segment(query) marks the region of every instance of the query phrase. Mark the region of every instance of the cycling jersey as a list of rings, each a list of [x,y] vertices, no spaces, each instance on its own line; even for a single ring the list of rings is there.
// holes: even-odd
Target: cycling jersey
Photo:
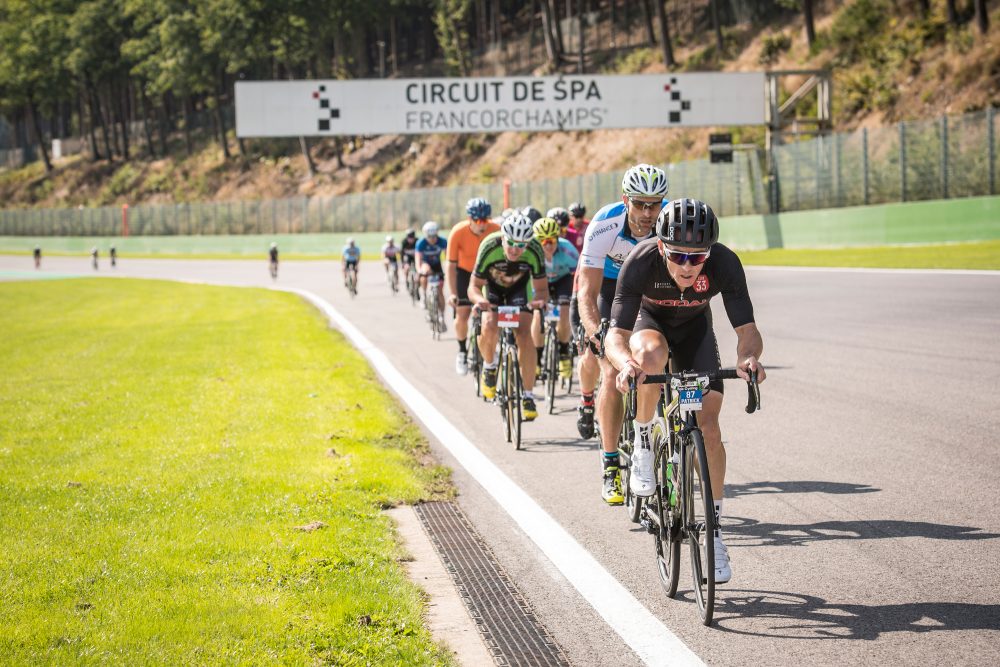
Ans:
[[[344,261],[349,262],[356,263],[359,261],[361,253],[360,252],[360,248],[356,246],[355,247],[345,246],[342,252],[342,257]]]
[[[650,239],[639,244],[626,260],[619,276],[610,319],[610,326],[630,330],[636,329],[636,319],[651,317],[666,326],[676,327],[705,314],[709,309],[709,301],[716,294],[722,294],[725,308],[731,324],[734,328],[754,322],[753,309],[747,287],[745,273],[737,255],[724,245],[717,243],[711,247],[711,253],[692,287],[681,290],[670,276],[655,239]]]
[[[532,239],[518,260],[509,261],[504,253],[502,232],[496,232],[485,238],[480,245],[473,276],[486,280],[489,288],[505,291],[524,285],[531,279],[545,278],[544,252],[537,240]]]
[[[269,250],[270,261],[275,262],[279,261],[278,260],[278,250],[275,248],[273,248]]]
[[[597,304],[602,318],[609,317],[616,283],[621,267],[627,256],[640,240],[634,237],[628,224],[627,209],[624,203],[618,202],[607,205],[598,211],[588,228],[583,247],[580,263],[580,268],[597,268],[603,270],[603,279]]]
[[[432,244],[425,238],[420,239],[416,244],[415,248],[416,252],[420,253],[423,261],[429,264],[434,272],[441,272],[441,254],[447,249],[447,240],[442,236],[438,236],[436,242]]]
[[[578,262],[579,256],[575,248],[567,239],[561,238],[558,241],[557,248],[551,261],[545,259],[545,266],[547,277],[550,283],[554,282],[575,272]]]
[[[576,230],[568,226],[561,228],[561,233],[563,238],[572,244],[577,251],[582,250],[583,240],[583,236]]]
[[[397,262],[399,253],[399,248],[393,244],[384,243],[382,247],[381,252],[382,256],[392,262]]]
[[[500,230],[499,224],[488,222],[484,225],[484,232],[478,236],[472,232],[469,221],[465,220],[457,224],[451,230],[447,247],[447,259],[451,262],[456,262],[458,268],[469,273],[474,269],[479,247],[482,241],[489,235]]]
[[[413,262],[415,251],[415,247],[417,243],[417,239],[411,239],[407,237],[401,242],[401,255],[404,262]]]

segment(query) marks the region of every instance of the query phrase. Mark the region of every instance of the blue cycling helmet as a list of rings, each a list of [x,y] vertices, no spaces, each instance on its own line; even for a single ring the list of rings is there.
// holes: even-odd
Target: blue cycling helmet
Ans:
[[[471,198],[466,205],[466,212],[473,220],[480,220],[489,219],[492,212],[492,208],[489,202],[482,198]]]

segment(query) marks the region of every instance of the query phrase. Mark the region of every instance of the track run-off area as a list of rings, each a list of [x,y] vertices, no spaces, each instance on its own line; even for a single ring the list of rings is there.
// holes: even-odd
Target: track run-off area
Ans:
[[[733,560],[734,580],[718,588],[715,626],[702,627],[686,577],[676,600],[667,599],[658,583],[651,537],[601,500],[598,442],[578,439],[575,426],[577,398],[557,395],[555,416],[541,403],[539,420],[525,425],[522,452],[505,443],[498,409],[475,397],[471,380],[454,374],[455,341],[452,331],[435,343],[422,315],[403,294],[391,296],[378,263],[362,261],[359,298],[351,301],[342,285],[339,261],[283,262],[277,282],[270,279],[265,261],[120,260],[117,269],[90,270],[88,258],[48,257],[37,274],[29,257],[0,257],[0,278],[107,275],[307,290],[333,306],[434,410],[514,486],[507,507],[467,465],[469,458],[438,439],[439,430],[417,413],[438,459],[453,468],[458,502],[571,662],[578,665],[684,661],[692,656],[666,643],[657,659],[632,649],[608,618],[621,598],[594,601],[559,565],[517,517],[520,491],[639,604],[636,628],[662,627],[708,664],[812,662],[818,664],[997,664],[1000,660],[1000,386],[1000,272],[747,268],[748,282],[765,348],[762,361],[770,374],[761,388],[763,412],[745,415],[745,391],[732,382],[721,418],[729,459],[722,527]],[[735,338],[717,298],[715,321],[724,366],[735,363]]]

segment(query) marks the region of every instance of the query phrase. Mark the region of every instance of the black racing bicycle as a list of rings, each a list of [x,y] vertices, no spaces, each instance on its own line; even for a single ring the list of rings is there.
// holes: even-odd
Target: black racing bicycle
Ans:
[[[517,450],[521,449],[522,403],[523,389],[518,356],[518,348],[515,333],[518,327],[521,309],[519,306],[496,306],[500,341],[498,377],[495,402],[500,408],[507,442],[512,442]]]
[[[433,273],[428,276],[425,302],[426,314],[426,318],[431,328],[432,336],[435,340],[439,340],[442,333],[446,332],[446,325],[444,320],[443,307],[444,302],[443,289],[443,277],[439,274]]]
[[[481,395],[480,378],[483,365],[483,359],[480,351],[478,342],[482,327],[481,320],[482,316],[479,308],[473,306],[471,313],[466,344],[468,369],[474,383],[477,397]]]
[[[739,379],[735,368],[701,372],[688,371],[645,376],[644,384],[661,384],[663,388],[661,402],[663,419],[655,419],[651,435],[655,484],[654,493],[641,504],[640,523],[653,535],[660,582],[668,597],[674,598],[679,584],[681,546],[686,543],[689,549],[693,589],[703,623],[710,626],[713,617],[715,598],[715,561],[714,538],[716,522],[709,469],[703,435],[697,423],[697,414],[702,408],[702,399],[712,380]],[[747,413],[753,413],[761,407],[756,371],[748,383]],[[626,421],[635,420],[636,404],[635,382],[631,380],[626,405]]]
[[[352,264],[353,265],[348,266],[346,273],[346,286],[352,299],[357,296],[357,270],[356,266]]]
[[[418,303],[420,294],[419,287],[419,283],[415,269],[414,263],[411,261],[406,263],[405,283],[407,292],[411,299],[411,303],[414,307]]]
[[[555,392],[558,380],[559,368],[559,345],[557,329],[559,321],[559,305],[550,302],[544,312],[543,319],[544,337],[542,361],[539,376],[545,387],[545,394],[548,405],[548,413],[553,415]]]

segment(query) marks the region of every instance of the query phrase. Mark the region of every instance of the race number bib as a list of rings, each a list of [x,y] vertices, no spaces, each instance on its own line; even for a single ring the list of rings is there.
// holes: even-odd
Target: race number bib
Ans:
[[[698,411],[702,410],[702,401],[703,393],[700,387],[695,384],[681,386],[678,391],[679,408],[681,412]]]
[[[520,314],[520,306],[498,306],[497,310],[498,316],[498,326],[502,328],[516,328],[519,326]]]

